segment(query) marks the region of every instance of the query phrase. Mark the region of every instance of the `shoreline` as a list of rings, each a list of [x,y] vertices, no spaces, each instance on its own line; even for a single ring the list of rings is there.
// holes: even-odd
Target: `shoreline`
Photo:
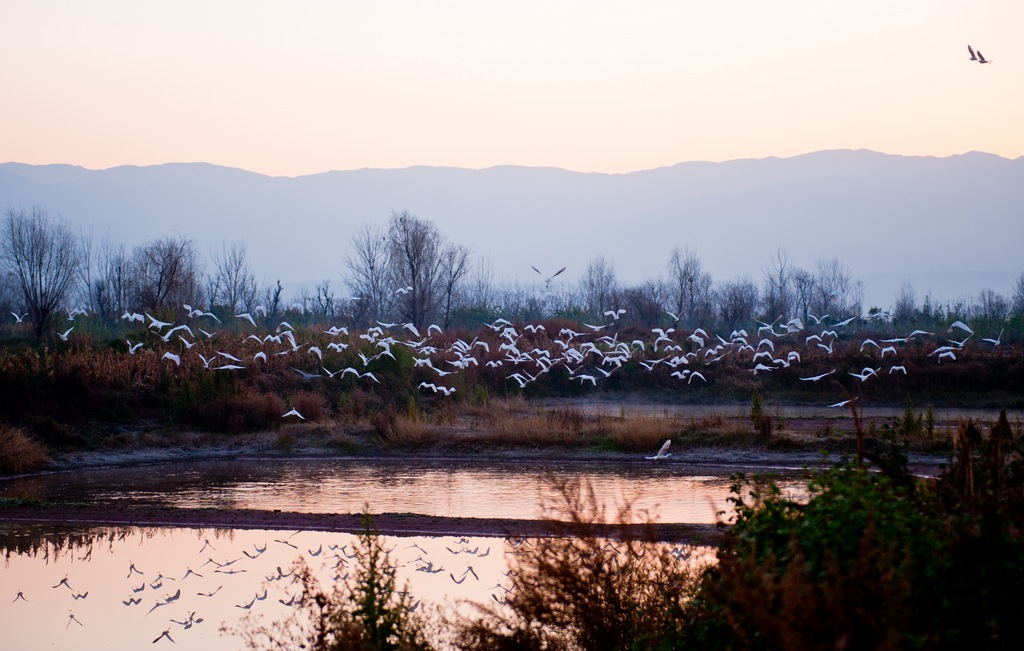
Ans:
[[[119,467],[158,466],[162,464],[273,460],[331,460],[368,462],[406,462],[436,465],[473,463],[499,465],[529,463],[541,466],[590,465],[641,467],[653,464],[698,470],[709,467],[731,471],[767,472],[827,466],[840,460],[839,456],[826,459],[819,453],[736,448],[699,448],[676,450],[672,457],[654,462],[639,454],[558,449],[492,451],[486,455],[406,451],[387,454],[342,454],[317,446],[286,453],[250,443],[241,447],[213,446],[198,448],[157,448],[135,451],[75,453],[56,458],[53,469],[21,477]],[[300,530],[358,533],[364,530],[360,513],[313,513],[273,510],[174,508],[143,505],[111,505],[22,502],[12,500],[0,506],[0,524],[23,524],[122,527],[164,527],[234,529]],[[565,523],[547,520],[437,516],[408,513],[372,513],[375,528],[383,534],[395,536],[441,536],[528,537],[556,536],[567,533]],[[726,525],[695,523],[655,523],[652,530],[657,540],[688,544],[715,544],[726,530]],[[935,455],[911,455],[911,470],[921,477],[935,476],[946,459]],[[616,537],[619,525],[601,525],[602,535]],[[638,524],[633,535],[642,535]]]
[[[115,527],[168,527],[198,529],[237,529],[290,530],[359,533],[364,530],[361,514],[313,513],[235,509],[196,509],[141,506],[114,507],[56,504],[13,504],[0,508],[0,524],[40,524]],[[558,536],[573,532],[565,523],[548,520],[430,516],[408,513],[372,514],[374,529],[385,535],[402,537],[417,536],[537,537]],[[595,531],[612,538],[625,533],[637,536],[650,535],[656,540],[684,544],[715,544],[726,528],[713,524],[657,523],[648,528],[639,524],[624,528],[619,524],[593,525]]]

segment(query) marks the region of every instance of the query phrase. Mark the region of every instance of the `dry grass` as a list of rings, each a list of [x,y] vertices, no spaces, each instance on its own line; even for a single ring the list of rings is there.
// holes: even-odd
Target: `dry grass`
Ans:
[[[281,416],[286,410],[285,402],[276,394],[245,393],[218,399],[199,409],[199,423],[211,430],[234,434],[272,429],[276,429],[280,424]]]
[[[552,536],[523,541],[512,552],[509,575],[512,586],[501,609],[491,604],[477,604],[478,617],[455,622],[453,645],[459,649],[595,649],[678,648],[687,604],[698,586],[699,568],[689,566],[674,556],[672,546],[657,543],[649,524],[636,526],[628,505],[610,519],[592,486],[551,480],[561,503],[547,504]],[[614,541],[608,538],[610,532],[616,533]]]
[[[308,391],[303,391],[291,397],[291,406],[301,413],[307,422],[318,422],[324,419],[326,408],[326,400],[322,395]]]
[[[16,474],[36,471],[46,465],[50,459],[44,446],[33,438],[22,428],[5,424],[0,424],[0,474]]]
[[[644,452],[657,449],[666,439],[673,438],[681,431],[683,424],[680,418],[675,416],[660,416],[642,415],[637,417],[605,420],[601,423],[602,431],[611,441],[617,449],[630,452]]]
[[[565,410],[538,411],[532,414],[522,416],[514,415],[496,416],[490,425],[490,438],[495,444],[526,447],[535,446],[554,446],[575,447],[587,445],[592,441],[592,434],[584,430],[584,415],[578,410],[569,409]]]
[[[392,406],[375,414],[370,420],[374,431],[383,442],[389,445],[400,447],[414,447],[432,443],[437,440],[436,430],[415,414],[409,415],[398,415]]]

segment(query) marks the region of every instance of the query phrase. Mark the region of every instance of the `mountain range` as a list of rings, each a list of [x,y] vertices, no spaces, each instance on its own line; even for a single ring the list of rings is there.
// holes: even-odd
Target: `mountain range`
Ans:
[[[775,251],[784,246],[793,264],[809,268],[819,259],[836,257],[864,281],[866,306],[889,307],[901,282],[910,281],[920,298],[929,293],[938,301],[954,300],[990,288],[1006,294],[1024,269],[1020,252],[1024,239],[1024,157],[1011,160],[977,151],[948,157],[899,156],[864,150],[831,150],[792,157],[681,163],[673,166],[624,174],[582,173],[553,168],[501,166],[478,170],[438,167],[336,171],[298,177],[276,177],[203,163],[174,163],[93,170],[67,165],[0,164],[0,206],[42,207],[100,238],[105,234],[129,247],[169,233],[194,238],[203,252],[211,252],[224,241],[244,239],[257,277],[297,284],[331,279],[340,290],[353,230],[364,222],[384,225],[394,210],[434,221],[450,240],[469,246],[478,258],[489,261],[497,279],[537,282],[531,266],[547,272],[569,267],[559,280],[570,283],[581,276],[588,261],[600,254],[613,263],[621,283],[663,276],[672,247],[691,247],[717,281],[747,275],[759,282]]]

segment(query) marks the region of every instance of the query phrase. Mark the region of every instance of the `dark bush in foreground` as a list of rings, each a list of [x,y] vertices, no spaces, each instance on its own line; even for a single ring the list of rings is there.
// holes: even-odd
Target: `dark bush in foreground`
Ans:
[[[605,527],[603,510],[592,486],[561,482],[557,486],[563,505],[553,514],[567,521],[553,530],[554,536],[524,541],[517,549],[510,564],[511,588],[504,608],[479,606],[481,617],[461,624],[456,647],[462,649],[567,649],[598,650],[676,648],[685,626],[685,613],[697,576],[680,558],[679,549],[657,541],[650,528],[624,525],[631,520],[628,508],[618,514],[616,530]]]
[[[249,615],[243,620],[241,630],[237,631],[250,649],[307,649],[315,651],[425,651],[432,648],[425,638],[422,624],[411,612],[411,599],[407,592],[399,591],[395,583],[394,568],[368,515],[364,517],[364,529],[355,548],[356,564],[352,580],[333,585],[328,591],[322,587],[304,561],[300,559],[294,569],[303,590],[294,614],[285,620],[266,625]]]
[[[564,482],[555,484],[562,501],[545,515],[555,520],[550,536],[516,542],[510,567],[511,589],[500,605],[477,604],[477,617],[447,623],[444,642],[460,650],[531,649],[560,650],[643,649],[1024,649],[1024,457],[1004,414],[987,435],[974,423],[961,424],[954,461],[938,480],[924,481],[911,477],[899,451],[872,452],[813,476],[800,500],[783,494],[774,483],[735,476],[733,523],[717,550],[717,563],[702,567],[686,562],[683,548],[657,540],[650,525],[636,525],[628,506],[609,525],[599,498],[590,486]],[[355,587],[323,592],[302,572],[311,625],[276,628],[292,636],[248,636],[251,649],[265,638],[271,648],[305,645],[315,649],[427,648],[423,624],[409,616],[409,596],[398,596],[386,554],[371,534],[361,537],[360,568]],[[872,471],[861,460],[871,458],[883,472]]]
[[[1004,416],[986,441],[974,424],[962,425],[958,438],[959,454],[945,474],[935,483],[907,481],[905,467],[888,468],[889,474],[874,473],[857,464],[840,465],[811,480],[806,503],[782,495],[773,483],[758,485],[739,477],[735,488],[736,521],[718,551],[719,565],[708,570],[689,610],[688,641],[704,648],[782,649],[1023,648],[1024,634],[1019,624],[1024,614],[1024,547],[1019,444],[1013,442]]]

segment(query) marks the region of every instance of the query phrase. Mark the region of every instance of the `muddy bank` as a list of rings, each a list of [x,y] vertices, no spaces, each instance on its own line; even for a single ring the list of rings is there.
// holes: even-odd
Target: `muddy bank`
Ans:
[[[292,530],[358,533],[363,530],[361,514],[328,514],[273,511],[206,509],[175,509],[131,506],[118,508],[72,505],[16,504],[0,507],[0,522],[15,523],[41,523],[77,526],[144,527],[167,527],[231,529]],[[374,527],[384,535],[405,536],[535,537],[569,533],[563,523],[540,520],[427,516],[407,513],[373,514]],[[724,530],[714,525],[696,524],[657,524],[649,530],[659,540],[690,544],[715,544]],[[597,528],[603,536],[616,537],[625,532],[618,524]],[[637,536],[645,534],[639,527],[629,532]]]

